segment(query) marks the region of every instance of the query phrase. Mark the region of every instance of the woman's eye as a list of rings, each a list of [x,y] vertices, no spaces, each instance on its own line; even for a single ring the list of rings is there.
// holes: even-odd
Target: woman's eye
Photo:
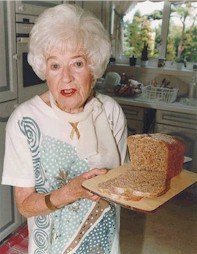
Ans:
[[[87,68],[88,64],[86,59],[82,57],[76,59],[73,59],[75,60],[70,63],[73,70],[73,71],[78,72],[82,72]]]
[[[58,64],[52,64],[51,67],[52,70],[58,70],[60,67],[60,65]]]
[[[76,61],[75,63],[74,61],[74,66],[78,68],[80,68],[84,66],[86,64],[82,61]]]

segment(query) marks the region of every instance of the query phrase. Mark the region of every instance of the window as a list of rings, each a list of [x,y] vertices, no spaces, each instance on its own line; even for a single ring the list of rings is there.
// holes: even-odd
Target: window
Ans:
[[[140,1],[123,17],[124,25],[123,55],[130,56],[134,55],[141,57],[142,48],[144,44],[148,44],[148,50],[149,58],[164,58],[170,61],[178,61],[197,62],[197,1],[164,1]]]

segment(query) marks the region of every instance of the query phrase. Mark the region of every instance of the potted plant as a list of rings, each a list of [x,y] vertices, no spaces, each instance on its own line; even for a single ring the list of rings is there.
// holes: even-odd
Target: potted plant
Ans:
[[[177,69],[180,70],[184,67],[186,68],[187,66],[187,62],[185,57],[183,56],[179,56],[181,57],[177,57],[175,61],[177,65]]]
[[[144,46],[141,53],[141,66],[146,66],[148,62],[148,44],[145,42],[144,41]]]
[[[130,66],[135,66],[137,61],[137,57],[133,55],[132,57],[129,57],[129,60]]]

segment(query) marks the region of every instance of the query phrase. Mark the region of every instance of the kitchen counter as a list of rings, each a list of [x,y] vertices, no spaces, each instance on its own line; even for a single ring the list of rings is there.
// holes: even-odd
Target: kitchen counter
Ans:
[[[178,98],[186,97],[188,93],[189,85],[192,79],[192,71],[190,70],[179,71],[174,69],[145,67],[144,68],[137,66],[133,66],[114,64],[113,66],[112,64],[108,66],[106,73],[109,72],[125,73],[129,79],[135,80],[139,82],[145,86],[150,84],[152,81],[156,81],[159,84],[165,79],[171,82],[174,87],[179,88],[178,93]],[[136,97],[127,98],[123,97],[116,97],[112,96],[120,103],[124,103],[124,104],[147,108],[151,108],[155,109],[171,111],[182,113],[197,115],[197,107],[193,106],[188,106],[178,102],[178,101],[171,103],[158,102],[154,101],[149,101],[142,98],[142,96]],[[99,89],[103,89],[105,87],[99,87]],[[106,86],[104,90],[108,89]]]
[[[193,106],[184,105],[179,102],[167,103],[159,101],[152,101],[144,99],[140,94],[139,96],[133,97],[127,97],[111,96],[120,104],[131,105],[140,107],[157,109],[170,111],[183,113],[197,115],[197,107]]]

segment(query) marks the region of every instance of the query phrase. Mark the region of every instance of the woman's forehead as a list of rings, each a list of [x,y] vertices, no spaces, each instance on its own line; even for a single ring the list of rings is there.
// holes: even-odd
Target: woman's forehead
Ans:
[[[56,48],[52,50],[47,55],[47,59],[51,58],[55,58],[60,56],[61,57],[66,57],[64,56],[71,58],[75,58],[82,57],[86,59],[87,57],[87,55],[84,49],[78,49],[74,51],[75,50],[65,49],[60,49]]]

